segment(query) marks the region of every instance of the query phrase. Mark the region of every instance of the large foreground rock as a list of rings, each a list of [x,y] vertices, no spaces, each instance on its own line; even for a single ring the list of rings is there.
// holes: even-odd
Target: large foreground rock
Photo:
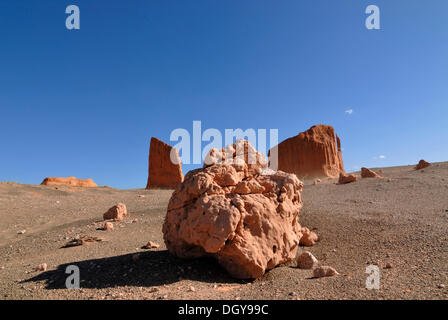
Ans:
[[[170,200],[163,228],[164,240],[169,251],[180,258],[194,258],[204,256],[213,256],[235,278],[257,278],[263,275],[265,271],[295,258],[301,236],[301,227],[298,222],[299,211],[302,207],[301,193],[303,184],[295,175],[266,169],[266,161],[257,161],[249,166],[247,150],[253,148],[245,141],[238,141],[233,145],[221,150],[212,150],[205,168],[190,171],[185,177],[184,182],[177,187]],[[232,155],[233,163],[228,165],[229,157],[224,161],[212,161],[220,151],[227,150],[236,150],[238,145],[245,146],[244,159],[236,157],[236,152]],[[253,157],[258,158],[261,154],[255,153]]]
[[[316,125],[294,137],[285,140],[275,147],[270,150],[270,167],[275,166],[275,155],[277,152],[278,160],[278,169],[290,173],[294,173],[300,178],[329,177],[333,178],[338,177],[340,173],[345,173],[343,164],[340,140],[332,126],[324,125]]]
[[[91,179],[78,179],[75,177],[69,177],[65,178],[61,177],[46,177],[41,184],[42,185],[66,185],[80,187],[97,187],[97,184]]]
[[[156,138],[152,137],[150,144],[148,179],[146,189],[175,189],[183,180],[183,176],[180,158],[179,157],[178,150]]]

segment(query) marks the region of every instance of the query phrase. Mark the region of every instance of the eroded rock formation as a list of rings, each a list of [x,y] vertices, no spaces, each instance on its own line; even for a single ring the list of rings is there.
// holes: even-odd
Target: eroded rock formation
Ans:
[[[146,189],[175,189],[183,180],[183,175],[178,150],[156,138],[152,137],[150,144],[148,179]]]
[[[75,177],[69,177],[65,178],[57,177],[46,177],[41,184],[42,185],[66,185],[80,187],[97,187],[97,184],[91,179],[78,179]]]
[[[431,164],[423,159],[421,159],[417,165],[415,167],[416,171],[417,170],[423,169],[430,166]]]
[[[242,140],[221,150],[211,150],[205,167],[188,172],[183,183],[178,186],[170,199],[163,228],[164,240],[169,251],[180,258],[193,258],[207,255],[215,257],[222,266],[235,278],[257,278],[263,275],[265,271],[295,258],[302,233],[298,220],[299,211],[302,207],[301,193],[303,184],[295,175],[266,169],[266,160],[258,153],[250,154],[253,149],[247,141]],[[218,158],[217,154],[227,149],[226,161],[210,161]],[[244,157],[237,157],[238,146],[244,146]],[[246,163],[251,156],[256,161],[251,164]],[[229,165],[230,155],[233,160]]]
[[[275,147],[270,150],[270,168],[275,165],[276,153],[278,158],[278,170],[296,174],[300,178],[328,177],[335,178],[341,173],[345,173],[343,165],[340,140],[332,126],[324,125],[316,125],[294,137],[288,138]]]

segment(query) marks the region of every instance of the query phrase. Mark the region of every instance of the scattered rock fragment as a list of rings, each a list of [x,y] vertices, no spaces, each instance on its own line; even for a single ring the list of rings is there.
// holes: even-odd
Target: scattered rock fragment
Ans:
[[[315,179],[313,183],[315,185],[316,185],[321,182],[321,179]]]
[[[140,220],[137,218],[136,218],[132,220],[132,223],[136,223]]]
[[[26,232],[26,230],[24,229],[19,231],[18,230],[17,234],[25,234]]]
[[[126,205],[122,203],[117,203],[119,204],[115,205],[109,209],[106,213],[103,214],[103,219],[106,220],[112,219],[115,221],[120,221],[124,219],[124,217],[125,217],[129,215],[127,212]]]
[[[35,268],[35,271],[42,272],[46,271],[47,269],[47,264],[45,263],[43,263],[39,265]]]
[[[189,291],[191,292],[195,292],[196,291],[195,287],[191,286],[190,285]]]
[[[315,268],[313,271],[313,277],[315,278],[328,277],[336,275],[340,275],[339,274],[333,267],[327,266],[322,266]]]
[[[64,247],[69,247],[85,245],[91,244],[95,242],[101,242],[105,240],[103,238],[88,236],[83,235],[85,236],[83,236],[76,238],[75,238],[67,243]]]
[[[316,233],[311,231],[307,228],[306,227],[302,227],[301,230],[302,236],[300,239],[300,245],[307,246],[312,246],[318,241],[318,237]]]
[[[418,170],[426,168],[430,166],[431,164],[423,159],[421,159],[417,165],[415,167],[416,170]]]
[[[339,177],[338,184],[344,184],[351,183],[357,181],[357,179],[356,175],[352,174],[346,174],[340,173]]]
[[[386,269],[390,269],[394,267],[393,266],[391,263],[386,263],[385,267]]]
[[[296,261],[297,261],[297,267],[301,269],[312,269],[318,262],[318,260],[309,252],[304,252],[300,255],[299,255]]]
[[[103,230],[107,231],[109,230],[113,230],[114,228],[114,226],[112,222],[105,222],[104,227],[103,225]]]
[[[364,178],[380,178],[382,177],[375,172],[367,168],[363,167],[361,169],[361,177]]]
[[[132,260],[135,262],[139,260],[140,258],[140,254],[136,253],[138,254],[133,254],[132,256]]]
[[[147,249],[155,249],[160,247],[160,245],[154,242],[150,241],[142,248]]]

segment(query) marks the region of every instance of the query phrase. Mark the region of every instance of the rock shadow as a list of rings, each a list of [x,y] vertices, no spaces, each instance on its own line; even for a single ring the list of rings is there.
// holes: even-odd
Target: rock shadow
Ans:
[[[126,286],[139,286],[146,287],[161,286],[174,283],[183,279],[209,283],[224,284],[238,284],[247,283],[247,281],[232,278],[213,258],[206,258],[190,259],[186,260],[177,258],[170,254],[167,250],[161,251],[151,251],[121,255],[113,257],[70,262],[65,264],[59,265],[56,270],[50,270],[39,274],[22,282],[30,282],[45,281],[46,285],[45,289],[66,289],[66,279],[71,275],[65,271],[69,265],[74,265],[78,267],[80,271],[80,288],[94,288],[99,289]]]

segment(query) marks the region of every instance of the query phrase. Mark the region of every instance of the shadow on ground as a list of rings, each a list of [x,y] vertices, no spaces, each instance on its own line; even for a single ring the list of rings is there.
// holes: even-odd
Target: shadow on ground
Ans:
[[[177,259],[166,251],[150,251],[146,252],[129,254],[113,257],[80,261],[76,261],[61,265],[55,270],[46,271],[32,278],[22,281],[29,282],[46,281],[46,289],[66,289],[66,279],[71,275],[65,271],[69,265],[76,265],[80,271],[80,288],[98,288],[96,289],[125,286],[140,286],[147,287],[158,286],[175,283],[182,279],[199,281],[209,283],[244,283],[246,282],[231,278],[221,266],[213,258],[203,258],[188,260]],[[138,258],[134,257],[138,254]]]

